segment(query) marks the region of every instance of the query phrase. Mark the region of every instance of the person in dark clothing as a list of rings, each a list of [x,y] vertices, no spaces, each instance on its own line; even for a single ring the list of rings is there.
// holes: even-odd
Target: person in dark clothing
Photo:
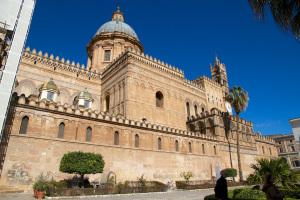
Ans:
[[[215,188],[214,187],[215,195],[216,199],[221,200],[228,200],[228,194],[227,181],[224,175],[224,173],[225,172],[221,171],[221,176],[217,181]]]
[[[273,178],[271,174],[269,174],[266,176],[265,183],[263,186],[262,191],[266,193],[267,199],[268,200],[283,200],[283,196],[284,196],[280,191],[276,185],[275,186]]]

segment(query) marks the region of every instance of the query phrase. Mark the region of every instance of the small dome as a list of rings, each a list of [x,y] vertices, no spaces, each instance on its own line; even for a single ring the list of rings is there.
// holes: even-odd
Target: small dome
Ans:
[[[59,93],[59,90],[57,86],[54,82],[52,78],[50,80],[45,82],[46,83],[43,83],[39,89],[40,91],[43,90],[51,91]]]
[[[97,31],[95,35],[96,36],[102,33],[112,33],[117,32],[124,33],[129,36],[134,37],[135,39],[139,41],[138,37],[136,33],[131,26],[130,26],[124,22],[124,17],[122,12],[121,12],[119,7],[116,9],[118,10],[113,13],[112,20],[102,25]]]
[[[87,91],[87,89],[85,89],[85,90],[80,92],[77,96],[78,99],[83,99],[92,101],[93,100],[92,95],[92,94]]]

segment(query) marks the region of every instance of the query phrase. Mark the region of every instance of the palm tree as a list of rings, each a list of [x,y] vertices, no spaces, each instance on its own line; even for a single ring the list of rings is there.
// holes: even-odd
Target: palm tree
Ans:
[[[248,104],[249,99],[247,91],[246,91],[242,88],[238,86],[236,86],[231,89],[230,89],[229,93],[226,97],[226,99],[232,106],[236,114],[237,128],[237,138],[236,136],[237,144],[237,151],[238,165],[239,175],[240,181],[243,181],[243,177],[241,164],[240,151],[239,131],[239,127],[240,115],[241,112],[245,111],[246,108]]]
[[[282,29],[286,31],[290,31],[295,35],[297,39],[300,39],[300,0],[248,0],[248,1],[254,12],[259,18],[264,18],[266,8],[269,8],[275,21]]]
[[[276,159],[259,159],[257,160],[257,164],[252,164],[250,168],[254,169],[254,173],[249,176],[247,180],[250,184],[261,184],[264,182],[264,178],[268,175],[271,174],[274,180],[274,184],[279,184],[285,187],[289,188],[294,186],[297,181],[297,178],[294,172],[292,171],[285,158],[278,158]]]

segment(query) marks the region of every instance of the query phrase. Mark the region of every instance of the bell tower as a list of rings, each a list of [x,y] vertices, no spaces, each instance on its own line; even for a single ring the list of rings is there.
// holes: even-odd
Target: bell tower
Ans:
[[[228,82],[227,74],[226,69],[226,67],[224,63],[221,63],[221,62],[217,56],[213,65],[210,65],[212,79],[216,82],[220,84],[220,85],[224,87],[224,92],[227,93],[229,89]]]

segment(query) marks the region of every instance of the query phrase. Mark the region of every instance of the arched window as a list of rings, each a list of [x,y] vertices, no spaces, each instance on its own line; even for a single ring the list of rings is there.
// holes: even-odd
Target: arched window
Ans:
[[[283,150],[281,146],[279,149],[279,153],[283,153]]]
[[[138,148],[139,146],[139,135],[137,133],[135,136],[135,147]]]
[[[160,138],[158,138],[158,141],[157,146],[158,150],[161,150],[162,148],[162,139]]]
[[[213,146],[214,150],[214,155],[216,155],[217,154],[216,147],[215,145]]]
[[[265,154],[264,146],[263,145],[262,150],[263,154]]]
[[[205,146],[206,145],[202,144],[202,153],[205,154]]]
[[[189,153],[192,153],[192,144],[193,143],[189,142]]]
[[[64,138],[64,131],[65,125],[63,122],[59,124],[58,137],[59,138]]]
[[[90,127],[89,126],[86,130],[86,142],[91,142],[92,138],[92,128]]]
[[[114,134],[114,145],[119,145],[119,133],[117,130]]]
[[[194,109],[195,115],[196,117],[198,113],[198,109],[197,105],[194,105]]]
[[[108,112],[109,112],[110,104],[110,97],[108,94],[105,98],[105,106],[106,104],[105,111]]]
[[[158,91],[157,93],[156,91],[156,107],[158,107],[162,108],[164,103],[164,98],[162,92]]]
[[[177,139],[175,142],[175,149],[177,153],[179,150],[179,143]]]
[[[270,155],[272,155],[272,151],[270,147],[269,150]]]
[[[20,127],[19,134],[27,134],[28,125],[29,121],[29,117],[28,116],[24,116],[22,119]]]
[[[187,113],[187,117],[190,117],[190,106],[189,102],[186,102],[186,107]]]
[[[205,112],[205,108],[203,106],[201,109],[202,112]]]

